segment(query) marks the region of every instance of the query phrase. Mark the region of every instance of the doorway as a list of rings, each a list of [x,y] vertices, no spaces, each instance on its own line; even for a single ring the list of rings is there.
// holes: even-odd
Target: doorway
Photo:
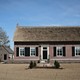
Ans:
[[[4,54],[4,60],[7,60],[7,54]]]
[[[49,56],[49,47],[45,46],[42,46],[41,49],[41,60],[47,60]]]

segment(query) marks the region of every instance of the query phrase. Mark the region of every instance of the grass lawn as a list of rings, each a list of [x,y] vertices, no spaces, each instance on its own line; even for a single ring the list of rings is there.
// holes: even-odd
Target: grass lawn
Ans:
[[[70,64],[61,64],[61,67],[65,68],[63,69],[44,69],[46,68],[42,69],[44,68],[38,69],[40,68],[36,69],[27,69],[28,65],[26,64],[0,64],[0,80],[80,80],[80,63],[72,63]]]

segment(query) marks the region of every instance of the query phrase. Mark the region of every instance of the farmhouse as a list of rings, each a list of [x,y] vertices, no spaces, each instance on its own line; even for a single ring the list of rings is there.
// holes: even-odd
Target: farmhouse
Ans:
[[[7,62],[13,58],[13,53],[14,53],[12,49],[11,50],[10,46],[6,46],[2,45],[1,47],[0,45],[0,61],[5,62]]]
[[[48,61],[48,60],[52,61],[56,60],[61,61],[76,62],[80,62],[80,27],[74,26],[76,27],[60,27],[52,26],[38,27],[40,26],[36,27],[30,27],[18,26],[17,25],[16,30],[14,34],[14,60],[19,61],[29,61],[33,60],[38,61]]]

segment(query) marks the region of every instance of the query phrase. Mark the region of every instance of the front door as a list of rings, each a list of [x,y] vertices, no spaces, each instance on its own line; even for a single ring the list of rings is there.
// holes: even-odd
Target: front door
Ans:
[[[43,51],[43,59],[47,59],[47,51]]]
[[[49,47],[45,46],[47,47],[43,46],[41,48],[41,60],[47,60],[49,56]]]

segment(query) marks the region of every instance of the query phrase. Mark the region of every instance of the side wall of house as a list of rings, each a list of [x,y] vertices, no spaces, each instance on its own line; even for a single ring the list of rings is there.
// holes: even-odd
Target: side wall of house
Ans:
[[[72,62],[72,61],[76,62],[80,62],[80,56],[74,56],[76,55],[72,56],[72,48],[73,46],[76,47],[80,47],[80,44],[78,44],[76,45],[50,45],[49,49],[50,55],[50,60],[52,61],[57,60],[62,62],[65,61],[66,63],[66,61],[70,62],[68,61]],[[65,47],[65,56],[54,56],[55,52],[54,54],[54,47],[60,47],[58,46],[63,47]]]
[[[14,60],[20,60],[24,61],[24,60],[28,61],[35,60],[33,61],[37,61],[41,58],[39,57],[40,55],[40,50],[41,52],[40,47],[37,46],[39,45],[15,45],[14,48]],[[39,49],[38,50],[38,55],[36,56],[16,56],[17,53],[16,52],[17,47],[20,48],[30,47],[28,48],[33,47],[37,48],[36,47]]]
[[[49,51],[51,55],[50,57],[51,59],[56,58],[54,59],[58,58],[56,59],[60,58],[58,59],[65,58],[72,58],[72,47],[75,46],[79,46],[77,45],[50,45],[49,49],[51,49]],[[63,57],[58,57],[54,56],[54,47],[60,47],[58,46],[63,47],[67,48],[65,50],[65,54],[67,54]]]
[[[79,48],[80,44],[75,44],[75,45],[72,44],[65,44],[64,46],[63,44],[58,44],[56,45],[56,44],[53,45],[53,44],[47,44],[49,46],[49,55],[50,55],[50,59],[51,61],[54,61],[54,60],[59,60],[59,61],[72,61],[73,59],[74,61],[80,61],[80,56],[72,56],[72,47],[74,46],[74,47],[77,47],[78,46]],[[32,45],[28,44],[25,43],[23,44],[23,43],[21,43],[18,45],[18,43],[16,45],[14,45],[14,60],[27,60],[27,61],[30,61],[30,60],[40,60],[40,55],[41,55],[41,45],[44,45],[44,44],[37,44],[37,45],[32,44]],[[38,47],[38,56],[36,56],[34,57],[34,56],[26,56],[26,57],[21,57],[19,56],[18,57],[16,56],[16,49],[17,47]],[[55,53],[54,53],[54,47],[65,47],[65,56],[54,56]],[[36,44],[36,43],[35,43]],[[25,44],[26,44],[26,45]]]

